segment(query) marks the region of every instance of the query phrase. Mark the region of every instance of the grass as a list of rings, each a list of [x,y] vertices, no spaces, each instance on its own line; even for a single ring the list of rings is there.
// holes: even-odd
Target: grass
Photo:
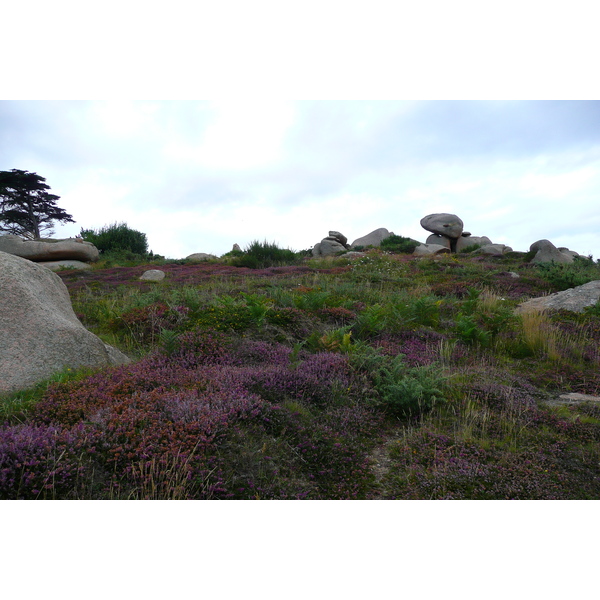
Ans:
[[[555,270],[528,265],[519,254],[499,259],[465,254],[420,259],[378,248],[357,259],[313,259],[257,241],[244,252],[199,264],[161,259],[166,278],[158,283],[141,282],[138,276],[157,261],[97,265],[89,272],[59,272],[70,293],[76,314],[86,327],[133,358],[131,365],[92,372],[63,372],[34,388],[0,398],[0,498],[63,499],[531,499],[596,498],[600,496],[600,409],[593,404],[554,408],[543,401],[566,391],[600,395],[600,317],[594,308],[583,313],[513,314],[518,302],[555,291],[575,278],[594,276],[598,267],[590,260]],[[371,456],[385,452],[387,469],[375,477]]]

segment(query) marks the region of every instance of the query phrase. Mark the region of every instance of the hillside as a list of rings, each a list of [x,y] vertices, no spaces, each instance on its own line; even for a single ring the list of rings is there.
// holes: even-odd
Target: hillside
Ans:
[[[32,390],[0,398],[0,498],[161,499],[593,499],[600,498],[600,402],[566,394],[600,395],[600,304],[581,312],[514,313],[521,302],[600,279],[600,264],[580,257],[572,264],[531,264],[527,255],[513,251],[499,258],[468,253],[420,258],[373,249],[356,258],[293,258],[282,266],[246,265],[230,257],[198,263],[165,260],[123,266],[102,262],[89,271],[59,270],[82,324],[133,359],[132,364],[93,372],[65,372]],[[161,269],[166,277],[157,283],[139,280],[147,269]]]

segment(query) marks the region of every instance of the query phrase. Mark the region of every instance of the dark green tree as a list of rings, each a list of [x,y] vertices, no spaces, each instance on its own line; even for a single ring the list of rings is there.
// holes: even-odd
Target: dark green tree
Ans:
[[[21,236],[28,239],[39,239],[43,231],[48,235],[54,234],[53,223],[75,222],[71,215],[57,206],[56,202],[61,197],[47,192],[50,188],[45,182],[45,178],[34,173],[16,169],[9,171],[0,171],[0,232]]]

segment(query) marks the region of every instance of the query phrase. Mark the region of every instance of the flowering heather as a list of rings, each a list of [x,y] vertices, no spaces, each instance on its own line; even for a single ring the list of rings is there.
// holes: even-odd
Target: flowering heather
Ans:
[[[301,266],[292,266],[274,267],[263,269],[252,269],[245,267],[236,267],[222,263],[207,262],[191,264],[168,264],[157,266],[152,264],[140,265],[133,267],[116,267],[99,270],[87,271],[71,271],[67,270],[56,272],[71,291],[88,287],[96,289],[109,291],[120,285],[126,285],[135,287],[141,290],[151,290],[156,284],[140,281],[139,277],[147,270],[157,268],[165,272],[166,276],[164,283],[180,285],[198,285],[214,279],[225,279],[264,278],[286,277],[314,273],[335,273],[344,272],[345,268],[321,268],[317,269]]]
[[[557,441],[532,449],[525,447],[516,451],[507,450],[500,444],[484,448],[472,442],[458,441],[451,436],[441,434],[426,427],[408,439],[400,440],[390,452],[395,461],[393,469],[387,476],[387,483],[394,491],[394,497],[428,499],[549,499],[596,498],[600,481],[600,470],[593,454],[578,451],[575,447],[564,441]]]
[[[2,418],[9,419],[0,428],[0,498],[80,499],[568,499],[600,498],[600,408],[592,403],[565,407],[553,402],[558,395],[569,391],[600,395],[600,315],[597,308],[582,314],[557,312],[529,324],[512,312],[519,300],[551,292],[567,272],[550,273],[552,281],[518,254],[497,258],[452,255],[423,259],[371,250],[366,259],[307,260],[304,265],[253,269],[215,261],[187,265],[184,261],[81,271],[58,271],[73,297],[74,307],[83,322],[104,340],[137,359],[130,364],[94,372],[69,373],[2,400]],[[140,282],[141,273],[155,267],[167,273],[162,282]]]
[[[404,355],[404,362],[409,366],[422,366],[431,364],[439,360],[439,354],[440,342],[446,338],[446,336],[429,329],[422,328],[415,330],[403,330],[396,333],[392,333],[386,332],[377,337],[373,345],[381,349],[383,353],[390,356],[394,356],[400,354]]]
[[[61,432],[59,428],[39,426],[27,424],[0,427],[0,499],[24,499],[51,498],[60,493],[68,493],[81,470],[74,459],[72,448],[69,447],[75,436]]]

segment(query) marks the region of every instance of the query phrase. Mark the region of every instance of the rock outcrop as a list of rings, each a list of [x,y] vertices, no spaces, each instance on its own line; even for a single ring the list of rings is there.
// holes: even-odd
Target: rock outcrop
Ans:
[[[312,250],[312,255],[315,257],[333,255],[345,251],[349,249],[346,236],[336,231],[329,231],[329,235],[322,239],[320,243],[315,244]]]
[[[592,306],[600,300],[600,280],[596,280],[580,286],[546,296],[531,299],[521,304],[516,308],[515,312],[520,313],[533,311],[538,312],[549,310],[558,310],[562,309],[578,313],[583,312],[586,307]]]
[[[66,286],[55,273],[23,258],[0,252],[0,393],[7,393],[30,387],[65,368],[98,367],[128,363],[129,359],[122,353],[106,344],[83,326],[74,313]]]
[[[72,238],[61,240],[25,240],[18,236],[12,235],[0,236],[0,251],[35,262],[53,262],[63,260],[75,260],[83,262],[96,262],[99,258],[99,251],[94,245],[79,238]]]
[[[547,239],[535,241],[530,247],[530,252],[537,252],[530,262],[535,264],[552,262],[569,264],[574,261],[573,253],[566,248],[562,249],[563,250],[557,248]]]
[[[439,213],[429,215],[421,219],[420,224],[424,229],[438,235],[457,240],[462,234],[464,225],[462,220],[457,216],[453,214],[443,213]]]
[[[359,238],[353,241],[349,248],[354,248],[358,246],[364,247],[369,246],[379,247],[382,241],[388,237],[394,235],[393,232],[389,232],[386,228],[380,228],[371,232],[365,236]]]
[[[186,261],[187,260],[191,262],[203,262],[209,260],[215,259],[218,258],[214,255],[205,253],[194,253],[186,257]]]

